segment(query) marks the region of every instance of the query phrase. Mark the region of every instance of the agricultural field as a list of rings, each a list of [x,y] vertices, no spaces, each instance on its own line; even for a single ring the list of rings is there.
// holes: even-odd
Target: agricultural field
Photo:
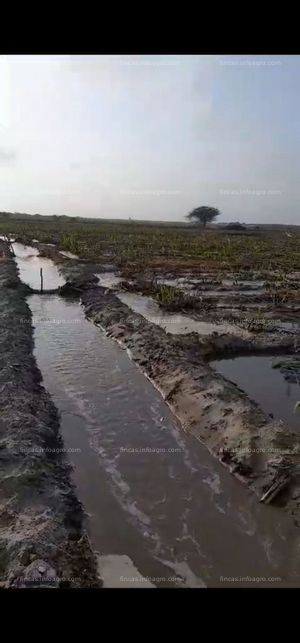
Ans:
[[[192,224],[182,226],[137,224],[133,222],[115,223],[78,223],[69,219],[67,222],[35,222],[31,223],[11,220],[7,222],[0,221],[0,234],[10,233],[29,242],[34,238],[43,243],[52,243],[77,254],[84,259],[101,262],[108,259],[122,266],[146,266],[150,268],[204,270],[211,269],[215,271],[233,270],[241,270],[249,265],[256,270],[287,272],[293,270],[300,270],[300,229],[294,228],[292,232],[285,230],[248,230],[241,232],[227,231],[217,228],[203,231],[201,227]]]
[[[243,556],[236,563],[236,574],[245,576],[254,555],[259,560],[262,578],[276,572],[289,587],[300,581],[298,576],[285,562],[298,543],[300,481],[299,403],[300,363],[300,232],[299,228],[231,230],[184,225],[40,219],[0,220],[4,347],[14,354],[3,367],[2,401],[7,408],[8,431],[15,440],[15,415],[19,432],[23,420],[18,408],[18,395],[14,395],[16,410],[8,406],[7,378],[16,393],[21,377],[25,396],[35,395],[28,412],[26,442],[23,448],[27,458],[16,457],[6,502],[13,502],[21,470],[30,502],[21,507],[25,516],[35,502],[30,490],[31,480],[42,486],[43,471],[49,469],[43,511],[57,511],[52,498],[52,456],[32,458],[28,443],[43,444],[42,428],[49,425],[50,443],[58,433],[71,452],[53,464],[53,472],[72,463],[76,490],[68,476],[61,494],[72,499],[72,507],[60,505],[60,517],[67,527],[54,532],[45,521],[42,525],[49,547],[32,532],[29,539],[21,529],[17,548],[10,552],[10,522],[4,514],[5,538],[2,566],[6,584],[25,586],[36,569],[48,569],[49,579],[78,575],[74,586],[117,585],[130,569],[137,579],[162,577],[162,586],[220,586],[221,571],[230,577],[236,550]],[[271,564],[263,546],[265,534],[283,565]],[[41,428],[32,432],[30,414],[40,404]],[[85,516],[75,502],[76,493],[89,517],[90,542],[86,537]],[[44,382],[39,389],[26,378],[30,358],[34,378]],[[71,566],[69,562],[69,540],[85,544],[81,552],[76,544]],[[218,538],[225,531],[227,570]],[[248,535],[254,523],[253,551],[248,551]],[[261,504],[273,504],[274,514],[261,511]],[[246,496],[245,485],[256,495],[256,504]],[[59,557],[53,544],[64,541]],[[199,547],[210,562],[203,567]],[[199,515],[203,516],[207,529],[203,530]],[[277,530],[279,524],[289,549]],[[111,542],[118,554],[111,555]],[[43,270],[43,288],[38,285]],[[246,506],[246,518],[239,508]],[[6,371],[13,367],[13,377]]]
[[[33,239],[42,244],[52,244],[59,250],[66,251],[76,255],[80,261],[95,265],[98,273],[108,270],[117,274],[123,290],[149,295],[163,308],[170,311],[186,311],[198,319],[234,319],[254,330],[264,329],[269,318],[291,321],[299,315],[300,303],[300,229],[296,229],[227,231],[218,227],[206,230],[194,225],[160,225],[129,222],[90,222],[64,221],[29,222],[12,220],[5,222],[0,221],[0,235],[8,234],[25,243],[31,243]]]

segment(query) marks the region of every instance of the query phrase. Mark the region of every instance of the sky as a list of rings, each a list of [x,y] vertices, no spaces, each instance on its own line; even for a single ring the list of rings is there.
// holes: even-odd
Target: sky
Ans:
[[[27,56],[0,56],[0,211],[125,219],[183,221],[188,212],[201,205],[216,206],[222,212],[219,221],[300,224],[299,197],[300,151],[300,56],[153,56]]]

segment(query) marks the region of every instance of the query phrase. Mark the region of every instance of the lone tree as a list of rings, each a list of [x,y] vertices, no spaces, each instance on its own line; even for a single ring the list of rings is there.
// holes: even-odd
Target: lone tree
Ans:
[[[219,209],[213,207],[207,206],[201,206],[196,208],[190,212],[187,216],[188,219],[200,224],[201,223],[206,228],[206,224],[212,222],[216,217],[220,215]]]

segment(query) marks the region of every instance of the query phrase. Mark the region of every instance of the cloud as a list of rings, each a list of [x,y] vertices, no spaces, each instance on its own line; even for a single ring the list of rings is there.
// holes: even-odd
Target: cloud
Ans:
[[[15,151],[0,147],[0,163],[1,165],[5,165],[7,164],[15,161],[17,156]]]

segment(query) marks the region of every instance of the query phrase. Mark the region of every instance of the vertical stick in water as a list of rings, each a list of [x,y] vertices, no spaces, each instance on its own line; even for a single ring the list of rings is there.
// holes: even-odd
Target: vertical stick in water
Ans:
[[[10,251],[11,251],[12,256],[15,256],[15,254],[12,243],[9,236],[8,235],[4,235],[4,240],[8,243]]]
[[[40,275],[41,285],[40,292],[43,292],[43,272],[41,267],[40,270]]]

